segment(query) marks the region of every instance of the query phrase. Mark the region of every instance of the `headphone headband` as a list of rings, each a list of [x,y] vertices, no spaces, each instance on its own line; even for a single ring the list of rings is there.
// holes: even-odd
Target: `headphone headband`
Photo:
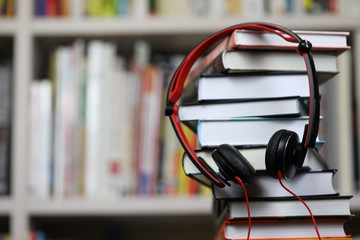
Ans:
[[[196,167],[213,183],[221,187],[225,186],[226,182],[217,174],[210,167],[202,158],[197,156],[195,152],[190,145],[184,134],[178,114],[178,107],[177,102],[180,98],[183,91],[185,81],[193,65],[202,54],[212,46],[221,40],[231,35],[234,30],[246,30],[269,31],[280,36],[286,41],[299,43],[297,53],[304,57],[309,82],[310,96],[309,121],[304,129],[304,133],[300,151],[305,156],[307,148],[313,148],[315,145],[319,122],[319,108],[320,101],[316,71],[311,52],[311,43],[302,39],[295,33],[288,29],[278,25],[266,23],[258,23],[246,23],[232,26],[224,29],[212,35],[199,44],[194,50],[189,53],[176,70],[170,82],[167,94],[167,101],[165,114],[169,116],[176,134],[183,148]],[[302,162],[297,164],[301,166],[303,161]]]

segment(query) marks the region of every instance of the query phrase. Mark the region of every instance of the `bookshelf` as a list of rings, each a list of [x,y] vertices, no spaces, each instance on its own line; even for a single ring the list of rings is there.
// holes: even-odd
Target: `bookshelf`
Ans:
[[[208,236],[209,240],[213,235],[211,215],[211,199],[207,197],[154,197],[148,198],[130,197],[114,201],[91,201],[82,199],[37,201],[31,199],[27,193],[28,172],[26,160],[28,159],[28,99],[30,82],[39,77],[40,73],[35,64],[39,53],[46,51],[47,47],[51,48],[74,40],[79,37],[86,39],[115,39],[125,45],[124,50],[132,47],[132,42],[139,38],[147,40],[152,46],[154,52],[186,53],[198,42],[208,35],[225,27],[243,22],[258,21],[266,21],[280,24],[292,29],[319,30],[351,31],[352,43],[355,66],[359,65],[360,47],[360,31],[359,16],[353,15],[349,16],[328,14],[291,16],[286,15],[280,16],[261,15],[257,16],[238,16],[222,17],[215,20],[211,17],[198,18],[194,17],[167,17],[163,16],[149,17],[105,18],[78,18],[74,17],[48,18],[36,18],[33,13],[35,1],[24,1],[16,5],[16,16],[12,18],[0,18],[0,43],[13,57],[13,93],[12,151],[11,166],[11,196],[0,197],[0,232],[8,232],[12,235],[12,239],[26,239],[28,232],[31,228],[44,229],[58,237],[68,237],[62,232],[76,232],[80,240],[86,236],[86,222],[95,227],[109,221],[114,226],[118,226],[126,229],[125,234],[136,230],[136,219],[143,219],[139,226],[145,227],[148,222],[153,222],[152,227],[162,224],[163,228],[178,232],[180,237],[183,232],[191,231],[198,232],[199,236],[194,235],[194,239]],[[353,159],[351,151],[339,150],[337,156]],[[350,203],[353,211],[360,212],[359,201],[354,200]],[[352,141],[349,132],[340,132],[342,138],[348,143]],[[360,81],[360,69],[355,67],[355,83]],[[195,222],[201,225],[200,230],[196,231],[191,224]],[[144,234],[154,233],[152,228],[144,228]],[[94,229],[94,236],[98,236],[102,229]],[[60,224],[66,223],[61,230],[54,230]],[[346,185],[350,179],[345,179],[341,186]],[[351,116],[347,118],[338,120],[347,122]],[[360,196],[358,192],[354,198],[359,200]],[[178,228],[182,223],[184,228]],[[75,231],[73,226],[79,226]],[[345,107],[341,105],[336,108]],[[178,223],[174,218],[179,219]]]
[[[30,213],[39,216],[70,216],[74,214],[82,216],[94,216],[98,215],[113,216],[132,216],[174,215],[190,215],[194,212],[200,215],[208,215],[211,208],[211,200],[206,197],[178,197],[171,199],[172,198],[153,197],[149,198],[127,197],[121,200],[121,205],[118,200],[106,201],[99,201],[95,202],[87,200],[76,200],[60,201],[30,202],[28,208]]]

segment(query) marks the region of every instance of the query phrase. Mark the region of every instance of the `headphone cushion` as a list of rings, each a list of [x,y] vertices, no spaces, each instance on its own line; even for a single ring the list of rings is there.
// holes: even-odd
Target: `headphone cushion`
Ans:
[[[269,142],[268,146],[266,150],[266,156],[265,162],[267,171],[272,177],[277,178],[277,174],[279,170],[280,170],[284,178],[288,179],[292,178],[295,174],[296,170],[296,164],[298,156],[299,137],[295,132],[286,130],[279,130],[272,136]]]
[[[251,183],[254,179],[256,174],[254,168],[248,161],[236,148],[231,145],[227,144],[222,144],[213,152],[212,156],[219,168],[223,175],[233,180],[236,176],[247,183]]]
[[[265,160],[265,164],[267,172],[272,176],[272,177],[277,178],[277,171],[282,168],[281,167],[281,162],[280,164],[278,159],[277,161],[278,148],[280,141],[280,140],[282,136],[286,131],[285,129],[281,129],[274,133],[270,139],[268,143],[268,145],[266,149]]]

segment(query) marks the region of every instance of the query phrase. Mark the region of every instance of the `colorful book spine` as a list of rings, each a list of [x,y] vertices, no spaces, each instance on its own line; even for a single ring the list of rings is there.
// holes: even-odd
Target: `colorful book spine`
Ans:
[[[243,16],[256,14],[258,16],[300,16],[322,14],[331,14],[337,16],[357,15],[360,5],[357,1],[329,0],[275,0],[271,1],[255,0],[248,0],[208,1],[202,0],[169,2],[165,0],[109,0],[105,1],[97,0],[35,0],[35,16],[42,17],[71,17],[86,16],[91,18],[106,17],[133,17],[137,18],[158,17],[180,17],[209,18],[231,16]],[[15,0],[1,0],[1,15],[14,16]]]
[[[50,111],[54,118],[53,126],[43,130],[51,135],[48,148],[33,148],[34,157],[51,155],[43,160],[43,165],[49,165],[48,169],[39,174],[40,169],[35,160],[31,160],[31,175],[35,181],[30,181],[33,197],[43,199],[52,198],[65,199],[81,196],[91,199],[112,199],[135,194],[152,195],[156,194],[169,195],[194,195],[201,191],[209,195],[209,191],[200,190],[198,183],[185,176],[181,164],[182,150],[168,119],[164,117],[162,111],[164,102],[165,82],[169,73],[168,66],[162,67],[166,62],[152,64],[142,59],[147,59],[149,49],[146,44],[137,44],[136,51],[142,60],[136,60],[138,67],[129,69],[123,56],[116,55],[116,45],[108,41],[92,40],[86,46],[84,41],[78,40],[67,46],[60,46],[50,55],[48,89]],[[30,114],[35,118],[41,117],[36,103],[30,103]],[[35,145],[38,134],[32,131],[29,142]],[[41,175],[45,178],[42,185],[34,184]],[[167,134],[163,134],[164,126],[163,121],[168,123]],[[197,144],[196,135],[190,132],[193,136],[194,148]],[[33,85],[38,85],[37,80]]]

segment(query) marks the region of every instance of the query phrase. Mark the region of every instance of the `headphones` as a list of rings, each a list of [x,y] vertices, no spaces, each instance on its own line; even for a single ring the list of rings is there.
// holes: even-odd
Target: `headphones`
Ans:
[[[311,52],[311,42],[302,39],[290,30],[278,25],[266,23],[257,23],[255,22],[236,25],[226,28],[212,35],[199,44],[190,54],[186,56],[173,75],[168,88],[165,115],[169,116],[171,123],[178,138],[187,155],[204,176],[217,186],[222,187],[229,185],[228,180],[235,181],[236,176],[240,178],[246,183],[251,183],[255,177],[255,170],[243,155],[233,146],[226,144],[220,145],[213,151],[212,156],[214,160],[219,168],[220,174],[216,173],[206,162],[203,158],[197,156],[194,150],[190,145],[184,133],[179,119],[177,102],[180,98],[183,91],[184,83],[191,68],[197,59],[208,49],[221,40],[227,37],[235,30],[246,30],[269,31],[281,37],[287,41],[298,43],[297,53],[303,57],[305,62],[308,77],[310,97],[309,112],[309,121],[305,126],[302,141],[299,141],[299,136],[292,131],[283,129],[275,132],[269,141],[266,149],[265,162],[267,172],[274,178],[278,178],[279,171],[285,179],[289,179],[293,177],[297,168],[302,167],[305,157],[308,148],[314,148],[316,140],[319,124],[320,101],[318,83],[315,67]]]

